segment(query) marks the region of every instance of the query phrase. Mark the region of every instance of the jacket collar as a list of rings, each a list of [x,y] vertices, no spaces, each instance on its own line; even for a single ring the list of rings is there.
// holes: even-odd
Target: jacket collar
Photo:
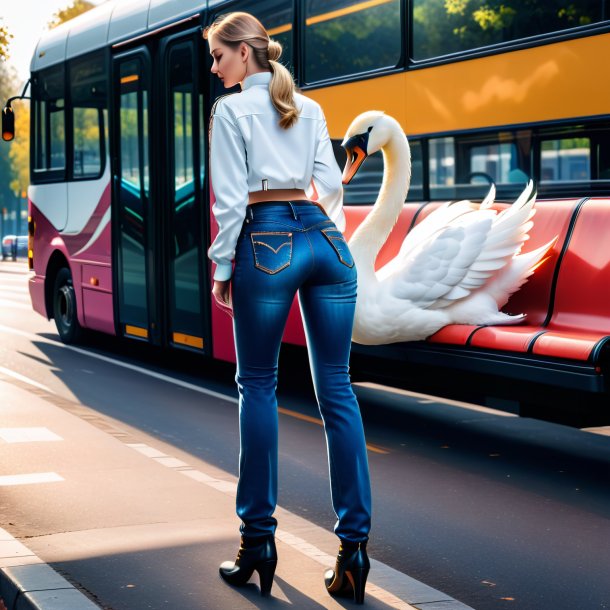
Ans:
[[[241,82],[241,87],[243,91],[253,86],[267,86],[271,80],[272,76],[272,72],[268,71],[254,73],[248,76]]]

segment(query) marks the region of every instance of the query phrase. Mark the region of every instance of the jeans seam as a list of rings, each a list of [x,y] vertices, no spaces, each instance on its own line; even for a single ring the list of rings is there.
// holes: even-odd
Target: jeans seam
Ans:
[[[315,254],[314,250],[306,230],[304,233],[303,233],[306,239],[311,252],[311,269],[309,275],[314,271],[315,267]]]
[[[337,240],[343,242],[349,250],[347,243],[344,238],[345,237],[339,236],[332,237],[327,234],[327,229],[321,229],[321,232],[326,238],[337,254],[340,261],[342,263],[349,268],[352,268],[355,264],[352,256],[352,264],[350,265],[343,257],[340,251],[333,242],[333,240]],[[336,231],[340,233],[339,229],[331,229],[332,231]]]
[[[327,220],[321,221],[311,226],[306,229],[303,230],[306,232],[307,232],[314,229],[318,229],[320,226],[320,225],[324,224],[328,222],[333,222],[329,219],[325,219]]]
[[[251,220],[249,224],[251,228],[255,229],[256,228],[252,223],[256,222],[260,222],[262,224],[268,224],[279,225],[285,227],[290,227],[290,230],[293,231],[303,232],[305,229],[294,227],[290,224],[285,222],[277,221],[278,220],[262,219],[260,218],[256,220]]]

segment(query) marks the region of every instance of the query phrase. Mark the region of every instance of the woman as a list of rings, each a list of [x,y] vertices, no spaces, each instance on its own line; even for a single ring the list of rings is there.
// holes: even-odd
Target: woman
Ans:
[[[213,294],[216,304],[233,317],[239,397],[240,450],[236,508],[240,520],[241,545],[235,561],[220,565],[221,578],[233,585],[245,585],[255,570],[259,572],[262,595],[269,595],[277,560],[274,536],[278,521],[273,516],[277,499],[278,419],[276,391],[279,349],[290,306],[297,291],[306,333],[310,365],[327,441],[332,501],[338,519],[333,530],[341,540],[335,568],[324,573],[327,589],[332,595],[351,596],[362,604],[369,563],[366,548],[370,528],[371,500],[367,453],[360,410],[349,380],[348,366],[356,298],[357,277],[355,265],[341,231],[345,226],[341,173],[333,153],[324,115],[318,103],[297,92],[291,74],[279,61],[281,44],[270,39],[262,23],[249,13],[235,12],[220,17],[204,31],[213,59],[212,70],[228,88],[240,83],[242,92],[222,97],[214,106],[210,140],[211,179],[216,201],[212,209],[220,229],[207,254],[215,263]],[[304,189],[317,193],[318,203],[309,199]]]

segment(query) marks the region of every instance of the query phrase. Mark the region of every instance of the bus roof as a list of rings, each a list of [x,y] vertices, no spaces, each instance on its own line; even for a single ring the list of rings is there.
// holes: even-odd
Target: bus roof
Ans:
[[[31,61],[30,70],[33,72],[83,54],[153,30],[175,21],[206,10],[222,3],[220,0],[110,0],[43,34],[39,40]]]

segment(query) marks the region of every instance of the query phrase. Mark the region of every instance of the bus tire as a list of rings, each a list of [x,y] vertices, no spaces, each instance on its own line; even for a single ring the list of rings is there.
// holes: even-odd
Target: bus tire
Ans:
[[[63,267],[59,269],[55,279],[53,293],[53,316],[58,333],[62,341],[67,344],[77,343],[83,339],[83,330],[78,321],[77,314],[77,306],[75,293],[71,273],[68,268]]]

